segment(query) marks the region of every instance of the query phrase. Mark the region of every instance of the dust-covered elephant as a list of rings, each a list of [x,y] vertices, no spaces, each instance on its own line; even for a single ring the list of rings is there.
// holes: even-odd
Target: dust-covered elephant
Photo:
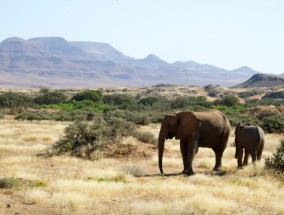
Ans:
[[[183,156],[184,166],[184,173],[191,175],[193,174],[192,163],[194,157],[198,150],[198,147],[203,147],[212,148],[215,154],[215,165],[213,170],[221,170],[223,153],[226,147],[230,132],[231,127],[229,122],[227,118],[219,111],[215,110],[210,110],[202,112],[193,112],[187,111],[178,113],[174,116],[165,116],[160,129],[158,146],[159,148],[159,164],[160,172],[163,173],[162,165],[162,161],[164,149],[164,145],[165,139],[170,139],[174,137],[181,141],[181,152]]]
[[[265,141],[264,136],[265,136],[264,132],[260,127],[251,125],[241,125],[241,123],[238,123],[235,130],[235,140],[236,150],[235,157],[238,161],[238,168],[242,168],[242,166],[244,166],[248,164],[248,158],[250,154],[252,156],[252,160],[253,164],[256,160],[260,160],[264,146]],[[245,154],[243,162],[242,163],[243,154],[243,150],[245,150]]]

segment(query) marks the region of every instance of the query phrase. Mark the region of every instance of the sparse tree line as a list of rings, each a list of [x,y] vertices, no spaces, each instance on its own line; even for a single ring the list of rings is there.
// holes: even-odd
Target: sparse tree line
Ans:
[[[125,111],[134,118],[137,118],[133,122],[139,125],[146,125],[150,123],[160,122],[166,113],[176,112],[184,110],[199,111],[210,109],[216,109],[222,111],[228,118],[233,127],[239,122],[255,124],[261,126],[265,131],[270,133],[277,132],[279,133],[284,132],[284,119],[283,112],[266,110],[261,115],[248,114],[244,114],[249,108],[262,105],[263,106],[273,105],[278,106],[284,105],[284,99],[273,99],[247,100],[244,104],[240,104],[238,97],[231,95],[226,95],[212,102],[207,100],[205,96],[181,96],[171,99],[161,96],[151,96],[147,97],[133,96],[125,94],[108,94],[104,95],[100,90],[85,90],[76,94],[69,98],[63,91],[57,90],[41,89],[37,95],[32,96],[22,93],[6,92],[0,95],[0,110],[16,108],[16,120],[47,120],[68,121],[81,120],[85,119],[90,120],[95,116],[108,111],[121,110]],[[27,107],[32,109],[23,112],[17,113],[17,108]],[[59,111],[53,112],[47,110],[55,109]],[[3,119],[3,110],[0,115]]]

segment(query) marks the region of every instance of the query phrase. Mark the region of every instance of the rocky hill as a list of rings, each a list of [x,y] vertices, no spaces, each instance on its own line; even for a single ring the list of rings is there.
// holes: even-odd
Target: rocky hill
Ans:
[[[210,84],[225,86],[233,86],[248,79],[253,74],[259,73],[248,67],[243,67],[230,71],[212,65],[204,64],[200,64],[193,61],[169,63],[152,54],[143,59],[135,59],[125,55],[111,46],[105,43],[89,42],[71,42],[59,37],[43,38],[34,38],[26,40],[14,37],[16,38],[9,38],[0,43],[0,88],[15,87],[19,88],[28,87],[55,87],[59,88],[90,87],[129,86],[149,86],[159,84],[176,84],[202,86]]]
[[[264,87],[271,87],[284,86],[284,78],[279,76],[274,75],[260,74],[254,74],[250,79],[242,83],[235,86],[234,88],[247,88]]]

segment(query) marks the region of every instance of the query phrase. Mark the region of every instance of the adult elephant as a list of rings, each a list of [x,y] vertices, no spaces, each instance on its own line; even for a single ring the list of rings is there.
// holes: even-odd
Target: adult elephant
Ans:
[[[163,120],[161,126],[159,136],[158,144],[159,150],[158,154],[159,160],[159,168],[161,173],[163,173],[162,163],[164,148],[164,143],[166,139],[172,139],[173,137],[180,140],[181,151],[183,159],[184,167],[183,173],[190,175],[194,174],[192,167],[192,162],[195,155],[198,151],[198,147],[203,147],[212,148],[215,154],[215,165],[213,170],[221,170],[223,153],[226,147],[230,132],[231,127],[229,122],[227,118],[219,111],[215,110],[210,110],[202,112],[193,112],[187,111],[178,113],[175,115],[166,115]]]
[[[264,146],[265,141],[264,136],[264,132],[259,126],[255,126],[246,124],[247,125],[243,125],[240,123],[238,123],[235,130],[235,139],[236,149],[235,158],[237,159],[238,167],[238,168],[242,168],[242,167],[247,165],[248,163],[248,159],[249,155],[251,155],[253,164],[256,160],[260,160]],[[242,163],[243,154],[243,150],[245,150],[245,154],[243,162]]]

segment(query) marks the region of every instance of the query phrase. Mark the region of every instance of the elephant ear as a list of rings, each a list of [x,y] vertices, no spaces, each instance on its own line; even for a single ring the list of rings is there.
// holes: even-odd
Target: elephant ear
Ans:
[[[181,112],[176,115],[176,124],[177,126],[176,139],[183,139],[192,137],[193,133],[199,133],[201,125],[201,120],[192,112]]]

